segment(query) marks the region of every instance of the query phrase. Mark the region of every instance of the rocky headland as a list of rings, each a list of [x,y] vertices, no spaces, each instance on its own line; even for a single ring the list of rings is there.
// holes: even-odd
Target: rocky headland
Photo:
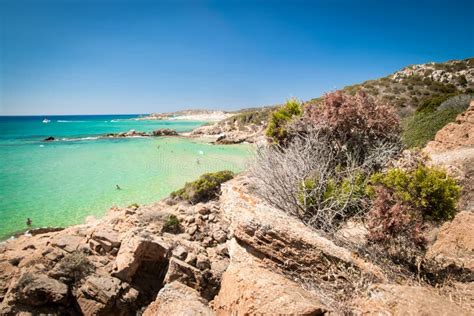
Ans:
[[[445,286],[433,287],[426,284],[392,279],[382,267],[333,242],[288,214],[270,206],[255,195],[246,173],[223,184],[217,199],[193,205],[186,202],[166,199],[151,205],[133,205],[123,208],[113,208],[100,220],[88,219],[86,224],[23,236],[2,243],[0,247],[0,314],[16,314],[127,315],[139,312],[145,315],[179,315],[282,314],[316,315],[352,312],[361,315],[396,315],[413,314],[436,315],[471,315],[473,310],[474,234],[473,229],[472,189],[465,190],[459,212],[454,219],[433,232],[426,256],[446,266],[464,268],[464,281],[457,280]],[[435,163],[452,168],[470,168],[472,155],[457,164],[439,157],[472,150],[471,119],[472,107],[456,121],[457,127],[449,126],[439,132],[435,142],[426,148]],[[364,243],[366,232],[356,226],[342,228],[341,233],[348,234]],[[455,127],[469,135],[456,141],[442,135]],[[466,170],[457,175],[465,181],[472,181]],[[360,292],[359,282],[371,283]]]

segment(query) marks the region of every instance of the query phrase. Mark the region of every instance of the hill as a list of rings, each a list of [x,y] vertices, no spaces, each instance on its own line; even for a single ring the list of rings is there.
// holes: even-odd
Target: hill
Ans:
[[[343,90],[350,94],[355,94],[357,90],[362,90],[375,97],[382,99],[395,106],[402,117],[411,113],[415,110],[425,101],[434,97],[442,96],[447,94],[474,93],[474,58],[469,58],[464,60],[453,60],[442,63],[428,63],[408,66],[388,76],[373,80],[369,80],[362,83],[344,87]]]

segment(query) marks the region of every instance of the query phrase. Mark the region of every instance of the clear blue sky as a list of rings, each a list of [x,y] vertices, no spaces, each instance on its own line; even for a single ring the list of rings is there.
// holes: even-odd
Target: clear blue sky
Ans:
[[[234,109],[279,103],[293,96],[303,99],[317,97],[326,91],[386,75],[410,64],[474,57],[474,28],[473,23],[474,1],[435,1],[234,1],[148,1],[76,0],[48,1],[0,0],[0,115],[25,114],[147,113],[192,108]]]

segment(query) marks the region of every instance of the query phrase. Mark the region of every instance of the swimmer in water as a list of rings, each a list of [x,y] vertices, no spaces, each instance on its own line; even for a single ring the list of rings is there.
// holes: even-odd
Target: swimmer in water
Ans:
[[[197,165],[198,164],[200,164],[200,161],[198,157],[196,160]]]
[[[121,190],[121,188],[117,183],[116,188],[117,190]]]
[[[26,224],[28,225],[26,226],[31,226],[32,224],[32,220],[29,218],[27,218]]]

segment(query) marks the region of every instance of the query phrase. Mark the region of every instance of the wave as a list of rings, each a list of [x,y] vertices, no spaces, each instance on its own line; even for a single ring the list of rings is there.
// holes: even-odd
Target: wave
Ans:
[[[92,140],[96,140],[104,137],[95,136],[97,137],[86,137],[70,138],[62,138],[59,140],[64,141],[77,141]]]
[[[86,121],[78,121],[64,120],[57,120],[56,122],[60,123],[64,123],[75,122],[73,123],[78,122],[88,122]]]

